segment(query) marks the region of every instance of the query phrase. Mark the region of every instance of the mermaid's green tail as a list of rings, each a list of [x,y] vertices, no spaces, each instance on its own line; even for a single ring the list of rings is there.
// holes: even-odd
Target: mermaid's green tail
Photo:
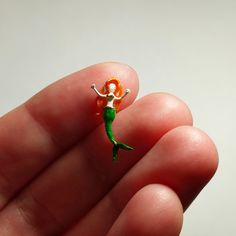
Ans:
[[[133,150],[134,148],[128,145],[121,142],[117,142],[113,134],[112,127],[112,123],[114,119],[116,114],[116,110],[114,108],[106,107],[105,106],[103,116],[105,124],[106,132],[109,139],[113,144],[113,161],[117,161],[118,159],[118,153],[119,149],[128,150]]]

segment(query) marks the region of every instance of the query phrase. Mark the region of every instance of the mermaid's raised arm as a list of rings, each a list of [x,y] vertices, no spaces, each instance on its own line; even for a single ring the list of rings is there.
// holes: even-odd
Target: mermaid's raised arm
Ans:
[[[124,94],[120,97],[116,97],[116,100],[120,100],[124,98],[124,97],[130,93],[130,89],[126,89]]]
[[[101,94],[96,88],[95,84],[92,84],[91,87],[97,94],[98,96],[102,97],[106,97],[106,95],[105,94]]]

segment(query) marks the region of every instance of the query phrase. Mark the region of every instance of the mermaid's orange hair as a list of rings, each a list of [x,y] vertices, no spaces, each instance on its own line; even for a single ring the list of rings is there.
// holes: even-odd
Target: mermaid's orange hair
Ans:
[[[117,97],[121,97],[123,93],[123,88],[120,82],[116,77],[112,77],[112,78],[108,80],[100,91],[100,93],[104,94],[108,94],[109,92],[109,86],[110,84],[114,84],[116,85],[116,89],[114,93],[115,96]],[[103,110],[103,109],[106,105],[107,102],[105,98],[98,96],[96,101],[97,103],[98,110],[97,115],[98,115],[102,114]],[[115,100],[114,103],[114,108],[118,111],[120,106],[121,100]]]

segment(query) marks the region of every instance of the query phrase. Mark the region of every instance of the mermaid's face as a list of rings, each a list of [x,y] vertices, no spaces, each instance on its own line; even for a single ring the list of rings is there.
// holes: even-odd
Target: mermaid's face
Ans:
[[[109,91],[109,92],[114,93],[116,89],[116,85],[112,83],[111,84],[110,83],[108,87]]]

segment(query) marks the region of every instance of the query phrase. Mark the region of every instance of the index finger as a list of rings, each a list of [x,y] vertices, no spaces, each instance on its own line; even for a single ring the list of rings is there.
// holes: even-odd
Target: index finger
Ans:
[[[96,109],[95,99],[97,95],[91,90],[91,85],[96,84],[97,88],[103,87],[105,81],[113,76],[118,77],[125,88],[132,88],[132,93],[122,103],[123,108],[132,103],[136,97],[138,90],[138,82],[136,72],[128,66],[123,64],[113,63],[104,63],[92,66],[78,72],[74,73],[52,85],[35,96],[25,104],[27,108],[36,121],[42,125],[49,133],[53,139],[58,145],[66,147],[85,135],[102,121],[102,120],[95,117]]]
[[[102,86],[106,80],[113,76],[118,77],[125,88],[131,88],[132,92],[124,101],[121,109],[127,106],[133,102],[137,94],[138,88],[138,82],[136,73],[129,66],[117,63],[104,63],[92,66],[68,76],[51,85],[37,94],[24,104],[6,115],[0,119],[0,187],[1,191],[0,198],[0,208],[23,186],[38,174],[44,168],[63,153],[84,137],[99,124],[102,120],[96,117],[95,112],[95,100],[96,96],[90,88],[91,84],[96,83],[98,88]]]

